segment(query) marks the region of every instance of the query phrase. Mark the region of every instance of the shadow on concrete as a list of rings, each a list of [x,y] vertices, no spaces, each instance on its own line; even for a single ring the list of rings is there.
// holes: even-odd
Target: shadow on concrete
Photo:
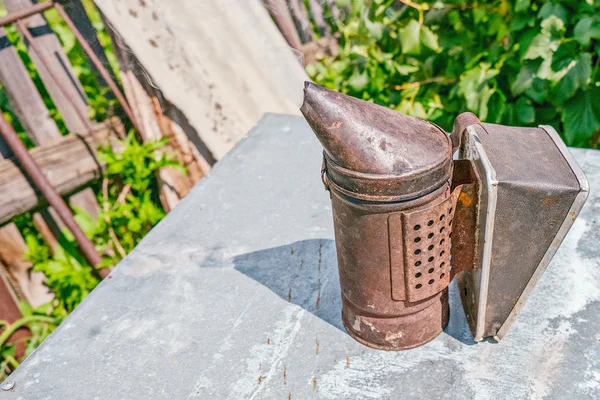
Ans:
[[[267,287],[283,299],[299,306],[344,332],[341,317],[341,298],[335,244],[334,240],[326,239],[311,239],[287,245],[240,255],[234,258],[235,269]],[[465,344],[470,345],[475,344],[471,336],[455,284],[450,289],[450,296],[451,320],[444,332]]]

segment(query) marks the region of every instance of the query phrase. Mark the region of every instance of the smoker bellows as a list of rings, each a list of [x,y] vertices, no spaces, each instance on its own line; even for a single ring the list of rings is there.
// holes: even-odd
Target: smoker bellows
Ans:
[[[322,178],[331,195],[343,306],[342,317],[345,327],[354,338],[371,347],[389,350],[407,349],[421,345],[435,338],[449,321],[447,285],[456,277],[471,330],[476,341],[491,336],[499,339],[505,335],[581,209],[588,193],[587,180],[554,129],[548,126],[533,128],[511,127],[482,123],[471,113],[463,113],[456,119],[453,132],[449,135],[434,124],[306,82],[304,103],[301,110],[324,148]]]

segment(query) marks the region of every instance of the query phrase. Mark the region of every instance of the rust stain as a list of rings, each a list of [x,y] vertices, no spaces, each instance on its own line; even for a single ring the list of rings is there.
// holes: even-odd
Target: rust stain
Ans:
[[[292,398],[291,392],[288,396],[288,400],[291,400]]]
[[[269,345],[271,341],[270,342],[270,338],[267,338],[267,344]]]
[[[283,374],[283,381],[284,385],[287,384],[287,369],[288,368],[284,367]]]
[[[262,376],[262,375],[258,377],[258,382],[259,384],[262,383],[262,382],[265,377],[266,376]]]
[[[315,354],[318,355],[319,353],[319,343],[318,339],[314,340],[316,341],[316,347]]]
[[[146,4],[145,0],[139,0],[139,3],[141,7],[145,7],[146,5]]]
[[[350,365],[350,357],[348,356],[346,356],[346,367],[349,367]]]
[[[137,11],[133,10],[134,9],[129,9],[129,14],[134,17],[137,17],[138,14]]]
[[[342,121],[337,121],[333,122],[331,126],[329,126],[329,129],[337,129],[342,126]]]
[[[569,214],[570,216],[574,217],[575,215],[575,211],[570,211]]]
[[[534,187],[530,187],[532,186],[528,187],[528,191],[531,192],[535,192],[536,190],[536,188]]]
[[[292,248],[290,252],[290,253],[292,256],[295,252],[296,251]]]
[[[470,207],[472,203],[472,199],[469,195],[464,192],[461,192],[461,193],[458,200],[466,207]]]
[[[545,207],[549,207],[557,203],[558,203],[559,199],[555,197],[547,197],[542,200],[542,206]]]
[[[159,47],[158,46],[157,42],[155,40],[151,39],[149,39],[149,43],[155,48]]]
[[[317,381],[316,377],[313,377],[312,382],[313,390],[316,390],[317,386]]]
[[[392,146],[387,142],[388,141],[382,140],[381,139],[379,147],[384,151],[386,150],[388,145]]]

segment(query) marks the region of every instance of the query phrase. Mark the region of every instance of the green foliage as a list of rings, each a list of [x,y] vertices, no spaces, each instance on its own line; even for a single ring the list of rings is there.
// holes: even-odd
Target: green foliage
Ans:
[[[100,232],[108,232],[109,228],[115,232],[119,239],[119,245],[106,236],[102,236],[97,244],[111,246],[114,253],[119,254],[118,245],[122,246],[126,253],[130,252],[149,230],[165,216],[164,212],[157,199],[155,176],[159,169],[167,166],[181,168],[179,164],[166,156],[160,149],[166,144],[166,140],[139,144],[131,132],[124,141],[117,141],[113,146],[122,150],[114,151],[109,145],[100,149],[100,157],[106,163],[105,176],[111,183],[99,197],[99,203],[106,205],[100,219],[98,228]]]
[[[350,4],[349,12],[334,21],[340,32],[340,53],[307,67],[307,71],[314,81],[326,87],[412,115],[430,120],[449,130],[458,112],[472,111],[485,121],[510,125],[533,126],[540,124],[554,125],[568,145],[584,147],[597,147],[600,140],[600,1],[500,0],[486,2],[459,0],[438,1],[434,3],[418,3],[407,0],[344,0]]]

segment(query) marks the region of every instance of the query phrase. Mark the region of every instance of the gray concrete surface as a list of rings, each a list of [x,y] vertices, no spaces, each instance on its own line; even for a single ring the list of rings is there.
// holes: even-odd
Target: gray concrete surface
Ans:
[[[591,182],[591,195],[583,211],[511,331],[501,343],[473,343],[455,287],[451,287],[451,321],[444,333],[428,345],[402,353],[371,350],[351,339],[340,324],[341,305],[329,199],[320,182],[321,149],[302,118],[267,114],[254,130],[188,196],[114,271],[111,278],[102,283],[44,344],[10,377],[16,384],[12,392],[0,392],[0,399],[321,399],[600,399],[600,249],[599,208],[600,151],[573,150]]]

